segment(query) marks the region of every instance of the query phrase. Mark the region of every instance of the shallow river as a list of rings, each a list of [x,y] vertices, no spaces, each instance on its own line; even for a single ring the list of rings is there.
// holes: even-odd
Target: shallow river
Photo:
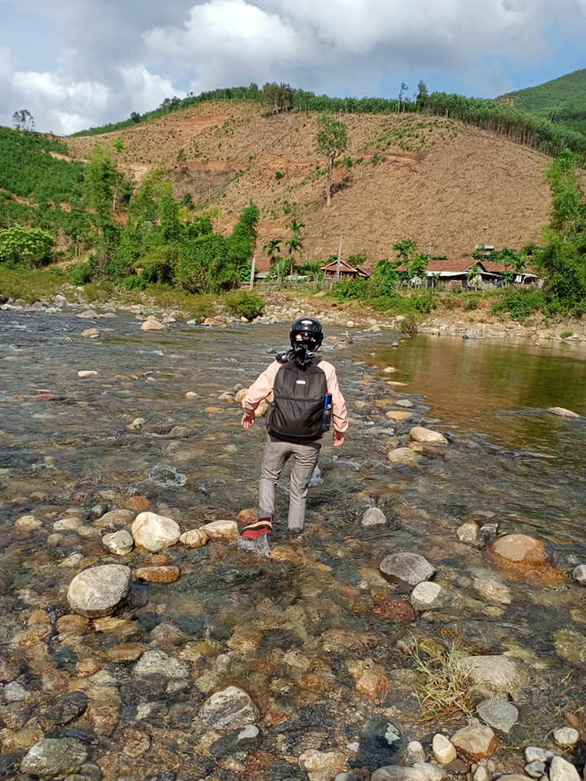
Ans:
[[[409,739],[422,739],[433,727],[420,719],[413,662],[396,644],[399,639],[428,638],[473,654],[507,654],[526,665],[531,682],[518,701],[521,719],[501,748],[505,757],[521,742],[543,740],[565,711],[579,715],[585,693],[586,605],[584,588],[564,577],[551,586],[499,576],[511,591],[511,604],[486,603],[474,585],[494,572],[485,552],[461,543],[454,532],[468,516],[499,522],[499,533],[521,532],[545,540],[556,571],[564,574],[586,559],[586,418],[567,420],[546,414],[547,406],[564,406],[586,416],[586,356],[575,348],[547,349],[521,345],[418,337],[391,348],[392,335],[354,332],[354,344],[326,344],[326,357],[334,362],[352,415],[347,444],[339,451],[326,444],[308,504],[308,530],[296,544],[285,537],[286,481],[281,481],[272,561],[254,557],[216,542],[198,550],[171,549],[161,559],[181,566],[182,577],[176,584],[138,587],[119,621],[69,634],[57,631],[55,621],[67,612],[65,593],[72,576],[87,565],[112,561],[101,546],[98,518],[109,510],[142,501],[189,529],[255,505],[257,476],[265,433],[262,420],[249,433],[239,429],[239,407],[218,397],[250,382],[287,342],[287,326],[245,326],[213,330],[176,324],[166,333],[144,333],[129,315],[89,322],[69,315],[0,312],[0,603],[3,615],[0,636],[6,654],[18,657],[28,698],[16,716],[4,713],[3,752],[14,763],[28,745],[16,735],[38,723],[43,734],[72,734],[85,742],[108,779],[299,779],[298,755],[309,748],[345,751],[349,766],[374,768],[393,760],[384,733],[390,720]],[[382,557],[401,550],[422,552],[438,569],[438,580],[459,595],[456,606],[414,617],[406,595],[395,593],[377,574]],[[233,683],[246,689],[260,708],[260,737],[243,748],[209,730],[198,715],[210,692]],[[99,684],[82,673],[87,657],[108,672],[113,711],[104,724],[91,709],[67,727],[54,725],[46,713],[63,692],[82,687],[93,702]],[[113,663],[109,650],[129,641],[155,646],[189,664],[189,682],[137,677],[132,662]],[[424,456],[416,466],[390,465],[386,451],[418,423],[443,431],[451,440],[444,457]],[[356,694],[355,681],[372,663],[384,668],[391,687],[377,702]],[[51,624],[32,651],[21,632],[35,609],[47,610]],[[414,401],[413,417],[395,425],[384,413],[401,397]],[[364,511],[376,503],[388,517],[387,526],[364,529],[359,521]],[[135,551],[122,560],[134,566],[152,563],[148,553]],[[83,524],[56,532],[52,525],[70,514]],[[89,324],[102,330],[98,341],[80,337]],[[146,748],[133,750],[137,731],[148,735]],[[35,517],[33,527],[14,525],[24,514]],[[97,370],[95,378],[78,379],[78,370]],[[443,714],[431,725],[445,726]]]

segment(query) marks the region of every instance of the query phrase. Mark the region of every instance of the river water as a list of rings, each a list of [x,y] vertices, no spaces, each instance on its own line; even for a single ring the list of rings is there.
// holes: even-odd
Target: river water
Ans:
[[[394,335],[354,331],[354,342],[324,345],[325,356],[335,362],[352,417],[346,445],[338,451],[325,444],[308,504],[307,532],[294,544],[285,536],[286,480],[279,485],[277,523],[269,562],[218,542],[196,550],[172,549],[157,560],[182,567],[178,583],[138,588],[118,621],[80,629],[78,635],[59,632],[55,622],[67,612],[66,589],[73,575],[88,565],[114,560],[101,547],[99,517],[109,510],[141,501],[189,529],[215,519],[230,518],[256,503],[256,482],[265,434],[262,420],[248,433],[239,428],[239,407],[218,397],[252,381],[287,340],[287,326],[249,326],[215,329],[175,324],[165,333],[144,333],[129,315],[89,322],[70,315],[0,312],[0,507],[2,642],[6,654],[19,660],[27,698],[4,711],[3,750],[13,764],[38,734],[71,734],[85,741],[108,779],[299,779],[298,754],[311,748],[346,752],[349,766],[375,768],[392,760],[384,734],[390,720],[408,741],[431,733],[413,693],[414,666],[396,643],[414,636],[475,654],[506,654],[526,665],[531,683],[519,700],[521,719],[502,748],[506,760],[515,744],[541,740],[563,721],[563,712],[580,719],[586,657],[586,606],[583,588],[564,575],[586,560],[586,417],[571,421],[546,414],[549,406],[564,406],[586,416],[586,356],[577,349],[418,337],[391,348]],[[470,516],[498,522],[500,533],[521,532],[544,540],[559,577],[550,585],[507,579],[511,604],[488,604],[474,585],[493,571],[484,551],[460,543],[454,530]],[[459,595],[456,607],[415,617],[405,596],[394,592],[377,574],[382,557],[405,549],[420,552],[436,565],[439,581]],[[209,730],[199,715],[209,694],[231,683],[246,688],[259,708],[260,736],[245,748]],[[189,664],[189,682],[137,677],[132,662],[111,662],[110,650],[128,641],[157,647]],[[415,467],[389,464],[386,451],[418,423],[445,432],[450,442],[441,457],[423,457]],[[82,688],[93,702],[100,684],[111,699],[110,717],[103,724],[96,706],[66,728],[50,723],[49,708],[65,692]],[[373,663],[385,671],[389,692],[374,702],[355,693],[356,678]],[[46,609],[50,624],[34,644],[21,635],[30,614]],[[412,418],[395,424],[384,415],[401,397],[413,401]],[[387,514],[387,526],[364,529],[359,521],[364,511],[375,504]],[[83,672],[84,658],[110,675],[106,686]],[[152,563],[151,555],[137,550],[121,560],[134,566]],[[97,341],[80,337],[89,324],[102,331]],[[55,522],[73,516],[82,524],[54,530]],[[97,376],[81,380],[78,370],[96,370]],[[148,738],[138,750],[136,731]],[[433,727],[444,726],[447,716],[439,715]],[[17,521],[28,514],[34,524]]]

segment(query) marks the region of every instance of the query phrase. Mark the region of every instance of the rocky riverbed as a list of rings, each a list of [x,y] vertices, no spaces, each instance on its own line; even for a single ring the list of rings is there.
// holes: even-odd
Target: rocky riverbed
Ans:
[[[212,781],[309,779],[313,781],[438,781],[442,778],[579,781],[583,770],[586,634],[584,513],[586,429],[583,405],[568,419],[534,408],[529,419],[557,443],[557,454],[517,428],[509,443],[496,443],[484,432],[436,418],[429,397],[412,392],[390,359],[411,348],[396,334],[350,327],[332,332],[324,350],[335,363],[351,409],[351,434],[341,452],[325,446],[310,498],[307,530],[291,541],[277,520],[269,560],[240,550],[234,521],[254,512],[256,480],[264,435],[261,421],[248,433],[239,428],[238,394],[286,342],[287,330],[270,324],[186,325],[159,314],[160,329],[143,328],[147,320],[101,311],[72,314],[0,311],[0,526],[2,573],[0,777]],[[278,494],[281,515],[288,500],[284,481]]]

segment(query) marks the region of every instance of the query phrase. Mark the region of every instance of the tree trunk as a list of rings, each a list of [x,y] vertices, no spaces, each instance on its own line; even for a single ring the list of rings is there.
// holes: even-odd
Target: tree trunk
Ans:
[[[332,168],[332,164],[331,159],[328,164],[328,168],[326,186],[326,201],[328,207],[331,203],[331,188]]]

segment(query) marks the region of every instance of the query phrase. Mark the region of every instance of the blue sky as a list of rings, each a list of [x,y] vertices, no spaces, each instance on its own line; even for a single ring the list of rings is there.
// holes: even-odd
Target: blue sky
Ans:
[[[403,79],[414,92],[421,77],[430,89],[489,97],[552,79],[586,65],[582,55],[586,21],[586,0],[559,0],[554,4],[539,0],[320,0],[119,0],[60,0],[52,5],[43,0],[0,0],[0,124],[10,124],[13,111],[27,107],[34,115],[38,129],[64,133],[128,117],[132,111],[144,112],[157,106],[165,97],[254,81],[281,80],[306,89],[332,94],[396,96]]]

